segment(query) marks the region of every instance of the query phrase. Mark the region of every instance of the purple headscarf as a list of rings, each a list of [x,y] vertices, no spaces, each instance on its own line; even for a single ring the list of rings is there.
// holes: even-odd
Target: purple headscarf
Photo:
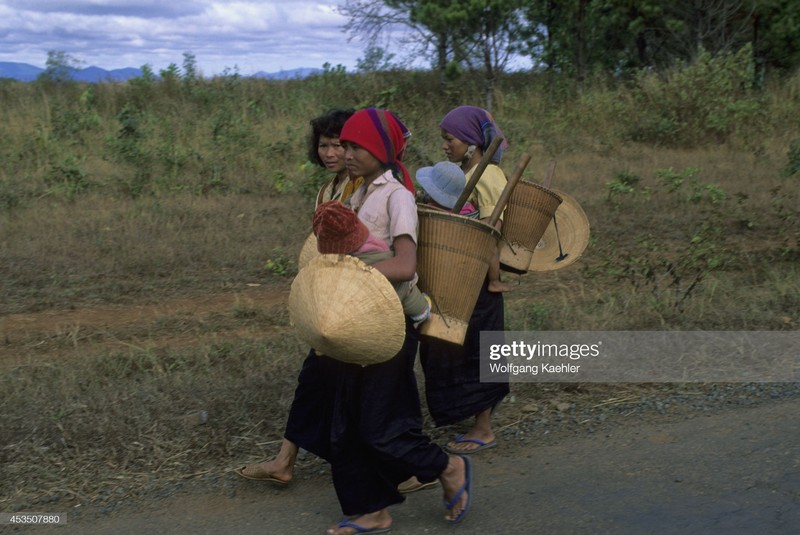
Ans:
[[[460,106],[447,113],[440,123],[441,128],[463,142],[479,147],[485,152],[495,137],[503,135],[490,113],[482,108],[471,106]],[[503,152],[508,148],[508,142],[504,139],[491,161],[499,165]]]

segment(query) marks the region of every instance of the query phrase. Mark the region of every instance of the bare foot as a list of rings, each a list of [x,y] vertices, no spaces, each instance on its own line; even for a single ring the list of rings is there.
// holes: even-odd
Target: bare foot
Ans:
[[[447,467],[441,475],[439,479],[444,490],[444,499],[446,504],[451,503],[456,497],[460,491],[464,490],[458,499],[447,512],[445,519],[449,522],[455,522],[460,520],[462,513],[468,505],[469,501],[469,497],[466,487],[467,480],[466,478],[467,462],[464,458],[457,455],[450,455]]]
[[[392,519],[387,508],[376,512],[346,519],[342,521],[335,527],[328,529],[326,533],[329,535],[354,535],[367,530],[383,529],[388,530],[392,524]]]
[[[236,471],[238,474],[248,479],[263,481],[269,481],[287,486],[291,481],[293,477],[293,469],[277,459],[272,459],[255,464],[247,465]]]
[[[513,285],[503,282],[499,280],[493,280],[488,283],[487,290],[493,293],[500,293],[512,291],[515,289]]]

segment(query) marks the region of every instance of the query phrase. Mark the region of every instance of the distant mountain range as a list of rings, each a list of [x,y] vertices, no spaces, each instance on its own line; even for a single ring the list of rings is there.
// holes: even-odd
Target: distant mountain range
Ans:
[[[108,70],[93,66],[82,69],[69,69],[72,78],[76,81],[95,83],[112,81],[118,82],[141,76],[142,72],[140,68],[127,68]],[[0,62],[0,78],[8,78],[24,82],[33,81],[46,70],[29,64],[12,62]],[[300,68],[269,73],[260,71],[250,77],[278,80],[304,78],[316,74],[322,73],[323,69],[313,68]]]
[[[254,78],[277,79],[302,79],[314,75],[323,73],[323,69],[317,68],[296,68],[298,69],[285,70],[269,73],[262,71],[256,73],[250,76]]]

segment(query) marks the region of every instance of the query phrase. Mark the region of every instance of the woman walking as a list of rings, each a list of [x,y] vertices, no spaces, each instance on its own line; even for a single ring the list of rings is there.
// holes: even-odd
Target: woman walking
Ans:
[[[361,177],[352,178],[345,164],[345,151],[340,140],[340,133],[345,123],[355,112],[351,109],[335,109],[315,118],[310,121],[311,130],[308,143],[308,159],[334,174],[319,190],[316,201],[317,206],[325,202],[335,200],[344,201],[364,182]],[[296,443],[288,437],[302,435],[302,429],[307,423],[309,416],[300,412],[299,408],[305,405],[298,403],[296,409],[290,412],[287,421],[286,431],[278,453],[275,458],[258,463],[243,466],[236,471],[241,476],[248,479],[271,482],[283,486],[288,485],[293,478],[295,465],[299,449]],[[325,369],[316,369],[324,364],[315,359],[313,348],[304,363],[301,378],[305,381],[313,381],[325,377]]]
[[[494,410],[510,390],[508,383],[481,383],[480,378],[480,331],[504,331],[504,302],[502,293],[490,291],[488,277],[484,282],[469,323],[464,344],[460,346],[432,341],[423,341],[420,345],[420,357],[426,380],[426,397],[429,410],[437,426],[451,425],[470,418],[474,419],[468,432],[457,436],[447,444],[446,450],[451,453],[471,454],[496,445],[496,438],[491,425],[491,417]],[[474,106],[460,106],[447,113],[440,123],[443,148],[448,160],[461,166],[468,182],[493,138],[503,135],[488,111]],[[480,219],[485,220],[490,217],[507,182],[505,175],[499,165],[503,153],[508,145],[504,140],[481,176],[470,200],[478,208]]]

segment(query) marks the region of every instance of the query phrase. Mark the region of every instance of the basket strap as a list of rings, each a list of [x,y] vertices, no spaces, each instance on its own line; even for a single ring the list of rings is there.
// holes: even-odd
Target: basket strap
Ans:
[[[560,261],[564,259],[568,256],[568,253],[565,254],[563,251],[560,235],[558,230],[558,226],[556,218],[556,214],[554,214],[553,217],[554,228],[555,230],[560,253],[556,260]]]

